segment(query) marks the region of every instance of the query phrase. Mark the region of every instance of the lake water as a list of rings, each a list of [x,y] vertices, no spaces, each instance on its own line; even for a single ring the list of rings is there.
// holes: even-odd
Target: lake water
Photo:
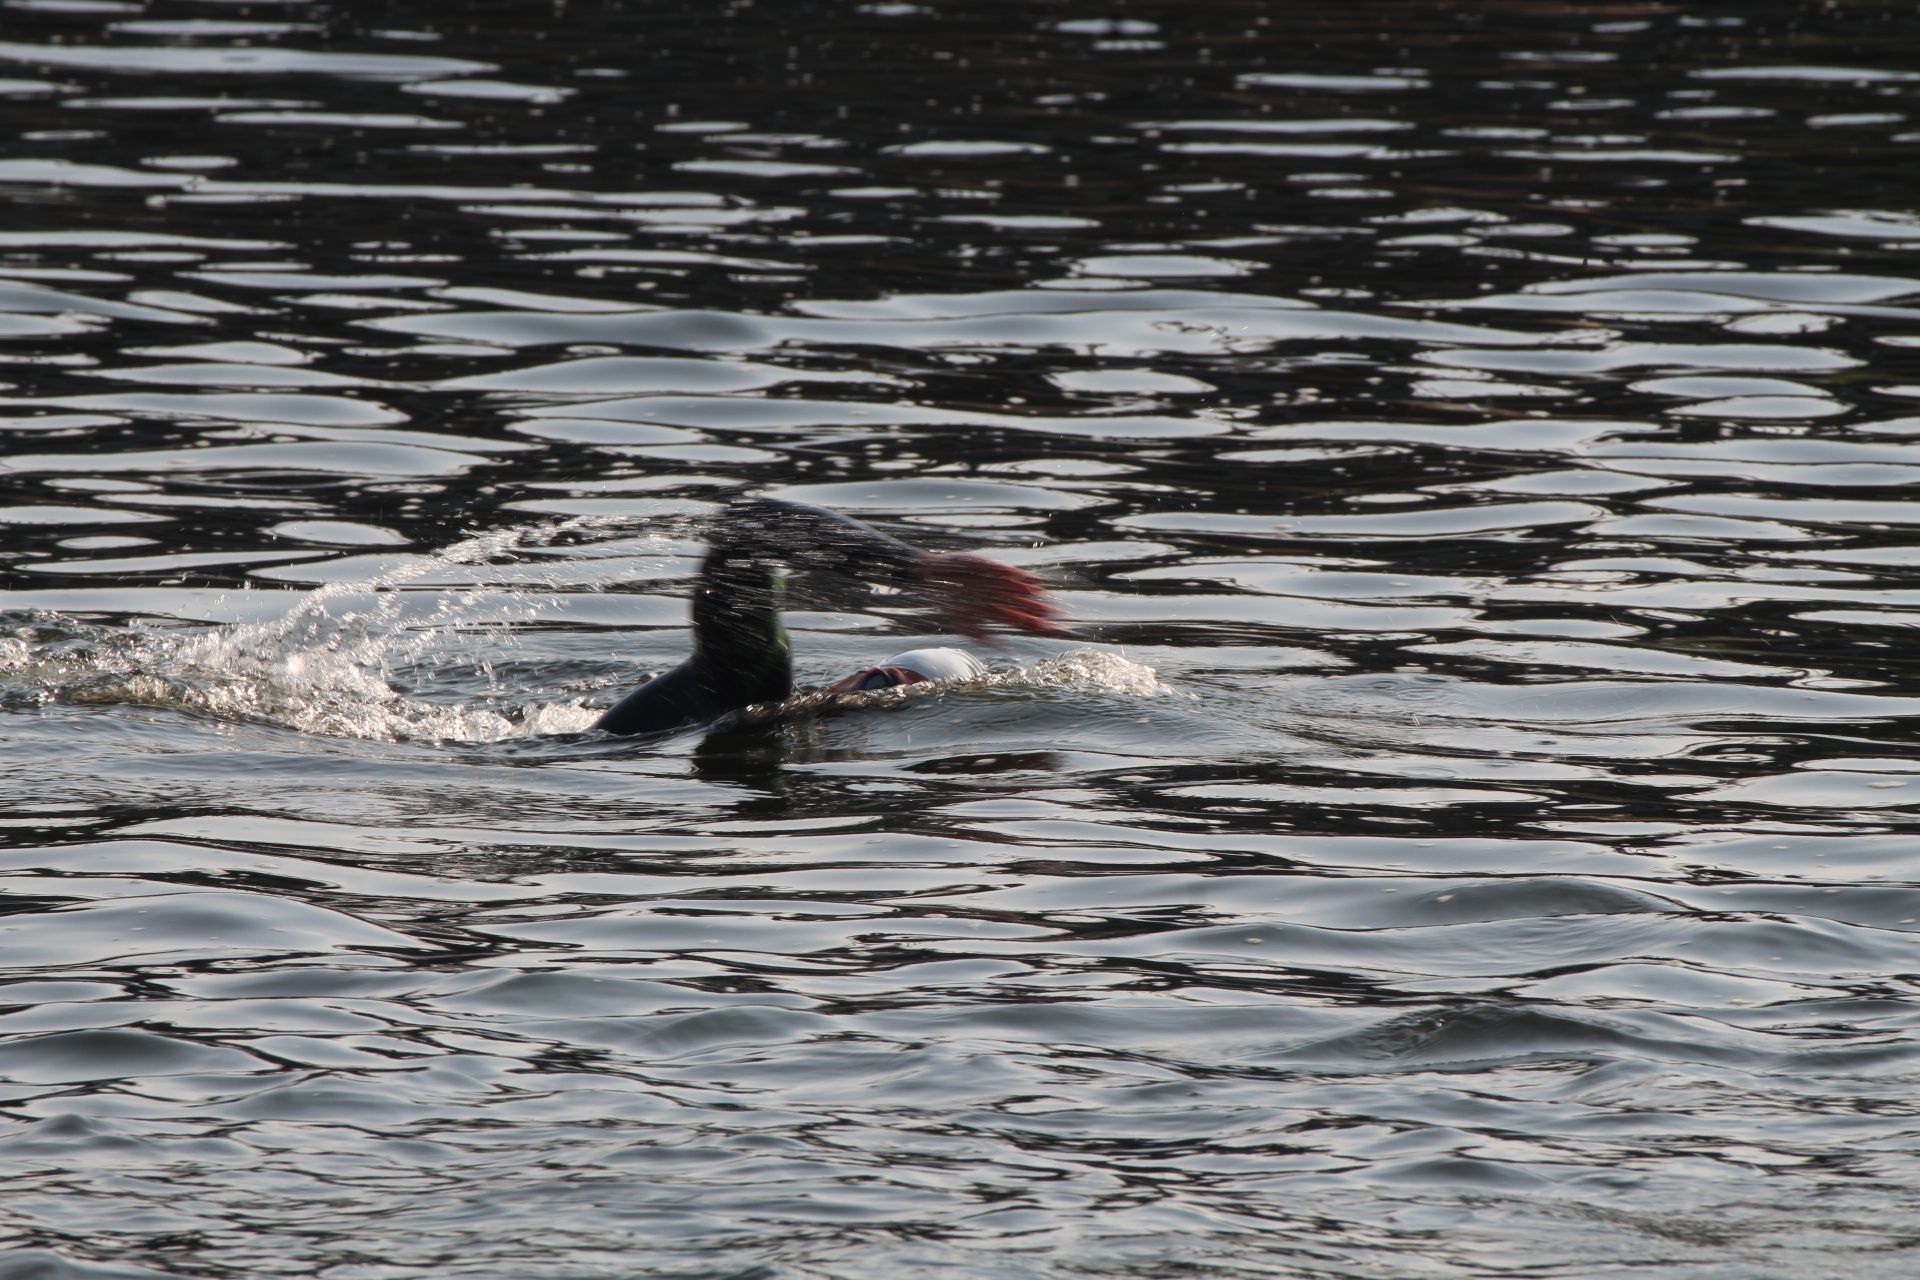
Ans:
[[[1067,1278],[1906,1277],[1920,1269],[1920,499],[1920,18],[1909,3],[1425,3],[396,5],[8,0],[0,6],[0,1187],[3,1280],[259,1277]],[[738,493],[775,493],[858,515],[923,546],[979,550],[1046,575],[1076,631],[983,650],[993,674],[750,732],[623,741],[587,732],[596,711],[687,649],[684,600],[706,512]],[[901,597],[824,589],[789,615],[809,685],[942,637]]]

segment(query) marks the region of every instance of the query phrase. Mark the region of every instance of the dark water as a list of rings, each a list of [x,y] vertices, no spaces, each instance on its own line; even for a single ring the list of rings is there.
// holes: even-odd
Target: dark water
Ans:
[[[1920,750],[1920,501],[1920,19],[1909,4],[1658,3],[329,5],[10,0],[0,6],[0,981],[0,1277],[1186,1277],[1907,1277],[1920,1267]],[[635,744],[581,732],[645,670],[677,660],[701,513],[736,492],[778,492],[866,516],[921,544],[978,549],[1048,574],[1079,624],[1074,640],[1011,640],[986,679],[762,734]],[[802,677],[816,683],[936,636],[900,599],[830,594],[792,617]]]

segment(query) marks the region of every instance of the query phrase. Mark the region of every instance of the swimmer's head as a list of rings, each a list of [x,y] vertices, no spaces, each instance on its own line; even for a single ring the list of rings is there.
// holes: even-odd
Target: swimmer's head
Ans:
[[[960,678],[984,674],[985,667],[968,652],[952,648],[924,648],[905,652],[894,656],[877,665],[851,675],[829,687],[829,692],[849,692],[881,689],[908,684]]]

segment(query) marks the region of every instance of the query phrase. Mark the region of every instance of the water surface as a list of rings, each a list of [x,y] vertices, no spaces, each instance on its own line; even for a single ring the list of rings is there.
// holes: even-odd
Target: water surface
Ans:
[[[1920,578],[1920,209],[1920,21],[1896,4],[857,5],[381,6],[7,0],[0,25],[0,1176],[0,1277],[1594,1277],[1908,1276],[1920,1182],[1920,752]],[[1010,638],[984,678],[751,731],[623,742],[587,732],[598,709],[686,650],[684,597],[707,512],[749,491],[834,506],[924,545],[980,551],[1045,573],[1077,622],[1072,639]],[[940,636],[902,598],[817,585],[791,617],[802,678],[817,684]]]

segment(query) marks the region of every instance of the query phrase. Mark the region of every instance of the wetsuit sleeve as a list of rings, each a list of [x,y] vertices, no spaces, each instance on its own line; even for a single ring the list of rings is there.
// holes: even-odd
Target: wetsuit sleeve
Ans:
[[[986,642],[995,629],[1058,636],[1069,635],[1058,607],[1048,598],[1043,581],[1028,571],[968,552],[924,552],[861,522],[829,511],[760,497],[734,505],[728,526],[790,567],[831,573],[846,578],[877,582],[911,592],[918,603],[935,609],[944,628]]]
[[[712,707],[695,682],[692,661],[688,660],[668,671],[656,674],[602,714],[594,727],[601,731],[623,735],[631,735],[663,732],[715,718],[726,709]]]
[[[636,690],[604,715],[596,727],[614,733],[646,733],[706,721],[757,703],[780,702],[793,692],[791,656],[780,614],[781,567],[904,588],[939,610],[943,624],[981,640],[995,627],[1041,634],[1066,634],[1038,579],[1026,571],[965,552],[926,553],[854,519],[800,504],[760,496],[731,503],[715,520],[692,600],[694,653],[685,663]]]
[[[624,735],[660,732],[708,721],[756,703],[779,702],[792,693],[792,669],[787,637],[779,616],[781,589],[775,566],[909,587],[918,581],[919,553],[909,545],[860,522],[813,507],[762,497],[733,502],[719,514],[709,532],[709,546],[692,594],[694,653],[685,663],[648,681],[603,714],[595,728]]]
[[[817,572],[904,588],[918,584],[920,552],[907,543],[855,519],[816,507],[765,497],[737,501],[726,509],[712,539],[715,547],[726,545],[741,553],[757,556],[803,572]]]

